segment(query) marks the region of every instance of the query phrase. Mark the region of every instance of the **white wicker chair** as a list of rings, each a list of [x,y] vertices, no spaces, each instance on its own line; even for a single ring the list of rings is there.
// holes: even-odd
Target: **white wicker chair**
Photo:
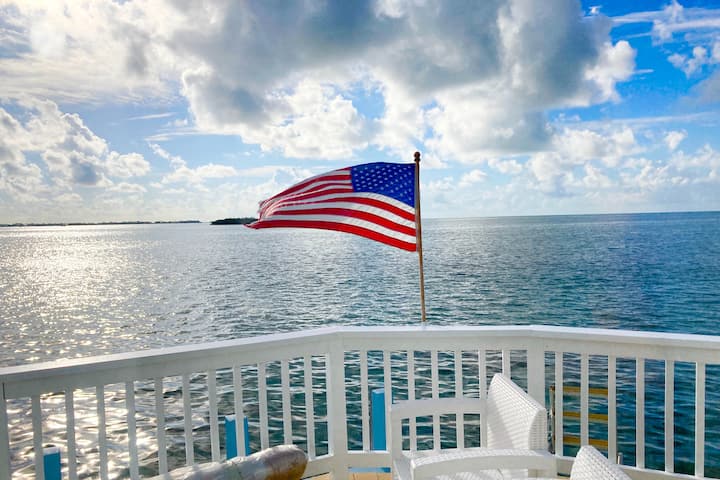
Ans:
[[[493,377],[485,401],[475,398],[451,398],[400,402],[391,406],[390,412],[391,424],[391,453],[393,464],[393,478],[401,480],[417,480],[424,479],[459,480],[504,478],[503,472],[517,478],[528,475],[556,476],[556,460],[548,451],[547,422],[547,410],[505,376],[498,374]],[[402,451],[402,419],[434,415],[455,414],[458,421],[462,421],[464,414],[479,414],[487,419],[487,445],[473,448],[440,449],[440,445],[435,445],[433,450]]]
[[[592,446],[586,445],[581,448],[576,456],[572,467],[570,476],[571,480],[630,480],[630,477],[623,472],[617,465],[611,464],[604,455]]]

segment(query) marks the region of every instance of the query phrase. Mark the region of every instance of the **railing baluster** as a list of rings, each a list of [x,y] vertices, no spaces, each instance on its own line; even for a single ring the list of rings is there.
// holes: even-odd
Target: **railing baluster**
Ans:
[[[502,373],[511,379],[511,350],[507,349],[502,349]]]
[[[383,376],[384,392],[385,420],[386,448],[388,449],[391,444],[390,417],[388,413],[392,402],[392,376],[391,355],[391,351],[383,351]]]
[[[415,350],[408,350],[407,354],[408,364],[408,400],[413,400],[416,398],[415,385]],[[410,448],[412,451],[417,450],[417,433],[416,418],[409,418],[409,430]]]
[[[184,420],[185,454],[186,452],[186,465],[190,466],[194,464],[194,450],[192,430],[192,410],[189,374],[186,373],[182,375],[182,390],[183,398]]]
[[[0,480],[11,480],[10,446],[9,443],[9,425],[7,411],[7,403],[5,397],[5,388],[3,383],[0,383]]]
[[[346,403],[344,357],[344,352],[336,342],[330,346],[330,352],[325,356],[327,394],[328,440],[328,453],[334,457],[334,478],[348,478],[348,445]],[[391,391],[387,391],[386,398],[391,396]]]
[[[564,431],[563,427],[564,413],[564,364],[564,353],[560,351],[555,351],[555,416],[554,420],[555,424],[555,453],[560,456],[564,456]]]
[[[158,463],[159,473],[162,474],[167,473],[168,469],[167,458],[167,451],[165,429],[165,419],[164,398],[163,381],[162,377],[156,377],[154,381],[155,407],[156,421],[156,435],[158,447]]]
[[[266,369],[267,365],[264,361],[258,364],[258,393],[259,401],[260,431],[261,449],[265,449],[269,447],[268,416],[267,389]]]
[[[674,361],[670,360],[666,360],[665,365],[665,405],[664,409],[665,437],[665,471],[669,473],[674,472]]]
[[[484,400],[486,396],[488,387],[487,380],[487,371],[486,350],[482,349],[478,349],[478,366],[479,388],[479,398]]]
[[[455,386],[455,396],[458,398],[462,398],[464,395],[463,367],[462,360],[462,350],[454,350],[454,364]]]
[[[701,362],[697,362],[696,367],[695,398],[696,402],[695,421],[695,476],[700,477],[704,477],[705,449],[705,388],[706,374],[705,363]]]
[[[581,402],[580,406],[581,426],[581,444],[585,445],[589,444],[589,359],[588,354],[581,354],[581,377],[580,381],[581,385],[580,392]]]
[[[435,399],[439,398],[439,376],[438,355],[438,351],[433,349],[431,352],[431,376],[432,398]],[[440,437],[440,419],[438,415],[433,415],[433,448],[437,449],[441,448]]]
[[[71,480],[77,480],[77,455],[75,431],[74,398],[74,394],[72,389],[68,389],[65,393],[66,429],[67,443],[68,469],[68,478]]]
[[[544,406],[546,405],[545,398],[545,353],[540,343],[532,342],[526,352],[527,358],[527,376],[528,394]]]
[[[281,377],[282,399],[282,411],[283,421],[284,443],[286,444],[293,444],[292,431],[291,402],[290,387],[289,364],[287,359],[281,361]]]
[[[103,385],[96,386],[96,396],[98,425],[98,442],[100,467],[100,479],[105,480],[108,478],[108,456],[106,432],[105,394],[105,390]]]
[[[32,418],[33,438],[34,461],[36,477],[39,480],[44,480],[45,476],[44,467],[43,437],[42,426],[42,414],[40,396],[34,394],[31,398],[32,413],[31,414]]]
[[[362,437],[363,451],[368,451],[371,449],[370,438],[370,422],[369,399],[368,364],[366,349],[359,351],[360,369],[360,383],[361,405],[362,433]]]
[[[463,387],[462,356],[462,350],[459,349],[454,351],[455,388],[455,394],[456,398],[462,398],[464,395]],[[464,415],[461,411],[456,418],[456,435],[458,448],[464,448],[465,444],[464,440],[465,432]]]
[[[607,385],[608,389],[608,457],[614,463],[617,459],[617,387],[617,379],[616,360],[615,356],[608,356],[608,381]]]
[[[478,349],[478,365],[479,387],[479,398],[484,401],[487,395],[487,373],[486,350],[482,349]],[[486,415],[481,415],[480,421],[481,423],[481,446],[487,446],[487,420]]]
[[[217,390],[216,383],[217,385],[216,370],[212,369],[208,371],[207,382],[208,389],[209,411],[210,432],[211,442],[211,457],[214,462],[219,462],[221,458],[220,455],[220,443],[218,421]],[[237,427],[238,423],[236,421],[236,429],[240,427]]]
[[[313,385],[313,375],[312,356],[306,355],[304,358],[304,384],[305,396],[306,418],[307,445],[308,455],[311,460],[316,458],[314,410]]]
[[[639,468],[645,468],[645,359],[637,357],[636,362],[636,466]]]
[[[236,422],[235,431],[237,450],[237,456],[242,457],[246,455],[247,446],[245,445],[244,424],[244,403],[243,398],[242,371],[240,365],[235,365],[233,368],[234,405],[234,410]]]
[[[134,479],[139,479],[139,472],[136,425],[135,416],[136,411],[135,402],[135,395],[134,382],[130,381],[125,384],[125,394],[127,416],[128,446],[130,461],[130,476]]]

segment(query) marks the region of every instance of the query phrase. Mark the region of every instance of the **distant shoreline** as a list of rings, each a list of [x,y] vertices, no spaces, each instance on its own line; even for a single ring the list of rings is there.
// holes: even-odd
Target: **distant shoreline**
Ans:
[[[96,226],[119,225],[134,225],[157,224],[198,224],[203,222],[197,220],[183,220],[179,221],[129,221],[107,222],[78,222],[56,223],[24,223],[4,224],[0,224],[0,227],[39,227],[62,226]]]
[[[211,222],[210,221],[211,225],[246,225],[257,221],[257,218],[247,217],[241,217],[239,218],[227,218],[215,220]]]

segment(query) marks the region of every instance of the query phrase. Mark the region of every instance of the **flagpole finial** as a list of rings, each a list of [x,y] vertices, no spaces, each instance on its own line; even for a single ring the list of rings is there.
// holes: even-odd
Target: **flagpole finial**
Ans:
[[[421,155],[420,152],[416,151],[414,154],[414,160],[416,163],[420,163],[420,159]]]

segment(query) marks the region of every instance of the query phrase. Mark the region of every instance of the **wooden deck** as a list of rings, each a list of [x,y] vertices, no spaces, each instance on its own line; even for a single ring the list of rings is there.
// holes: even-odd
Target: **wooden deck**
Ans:
[[[349,480],[391,480],[391,473],[367,472],[362,473],[350,473]],[[313,480],[330,480],[330,474],[320,475],[321,476],[308,477]]]

